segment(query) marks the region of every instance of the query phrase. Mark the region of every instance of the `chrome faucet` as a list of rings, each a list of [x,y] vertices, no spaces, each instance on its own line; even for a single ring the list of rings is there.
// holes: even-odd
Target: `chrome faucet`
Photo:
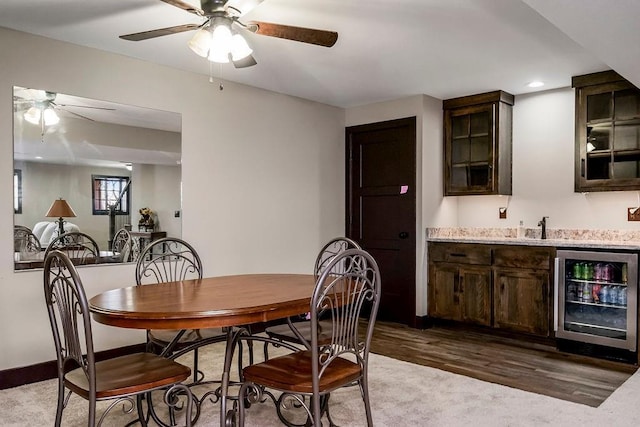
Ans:
[[[546,221],[548,217],[549,216],[543,216],[541,220],[538,222],[538,226],[541,226],[541,239],[546,239]]]

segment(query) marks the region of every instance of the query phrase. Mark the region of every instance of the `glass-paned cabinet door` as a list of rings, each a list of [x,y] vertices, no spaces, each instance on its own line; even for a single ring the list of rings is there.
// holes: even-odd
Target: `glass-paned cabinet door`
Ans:
[[[451,188],[468,191],[474,189],[484,191],[490,189],[492,177],[491,172],[493,167],[492,138],[491,124],[492,120],[492,108],[488,107],[475,108],[470,111],[451,113],[452,136],[450,141],[451,157]]]
[[[510,194],[511,187],[510,164],[511,166],[510,150],[511,114],[512,96],[501,91],[447,100],[443,102],[445,135],[444,147],[445,155],[445,195],[502,194]],[[505,166],[501,177],[498,173],[498,159],[502,154]],[[500,123],[505,131],[502,144],[499,143]],[[501,115],[503,104],[508,105],[509,110]],[[505,185],[499,188],[498,181],[502,177]],[[505,96],[510,103],[502,102]]]
[[[640,90],[614,73],[596,73],[593,75],[577,77],[579,83],[585,84],[585,86],[574,85],[576,92],[576,191],[640,190]],[[598,84],[588,84],[589,80],[582,79],[594,75]],[[602,82],[603,76],[615,80]]]

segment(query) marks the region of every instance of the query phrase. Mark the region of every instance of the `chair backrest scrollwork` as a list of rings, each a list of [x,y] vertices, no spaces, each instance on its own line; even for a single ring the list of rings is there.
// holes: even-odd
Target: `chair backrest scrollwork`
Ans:
[[[167,237],[153,241],[144,248],[140,255],[136,265],[136,281],[138,285],[201,278],[203,273],[201,259],[193,247],[183,239]]]

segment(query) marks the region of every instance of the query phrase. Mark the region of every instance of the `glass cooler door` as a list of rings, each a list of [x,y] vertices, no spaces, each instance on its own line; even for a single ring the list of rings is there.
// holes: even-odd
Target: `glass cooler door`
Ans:
[[[556,262],[555,301],[556,337],[626,349],[632,351],[636,351],[637,307],[637,254],[625,253],[612,253],[581,251],[558,251]]]

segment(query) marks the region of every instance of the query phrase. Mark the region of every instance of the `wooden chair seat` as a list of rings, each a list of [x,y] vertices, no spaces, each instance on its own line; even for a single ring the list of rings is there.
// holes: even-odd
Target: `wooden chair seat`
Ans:
[[[312,393],[312,351],[305,350],[270,359],[261,363],[244,367],[244,380],[269,387],[294,393]],[[321,391],[330,391],[358,380],[362,374],[361,368],[358,364],[342,358],[336,358],[326,369],[320,379],[319,386]]]
[[[139,353],[123,356],[95,363],[96,375],[96,400],[111,398],[123,395],[128,395],[181,382],[190,377],[192,369],[177,362],[149,353]],[[65,385],[75,393],[89,400],[89,385],[87,376],[82,369],[78,368],[67,373],[64,379]]]

